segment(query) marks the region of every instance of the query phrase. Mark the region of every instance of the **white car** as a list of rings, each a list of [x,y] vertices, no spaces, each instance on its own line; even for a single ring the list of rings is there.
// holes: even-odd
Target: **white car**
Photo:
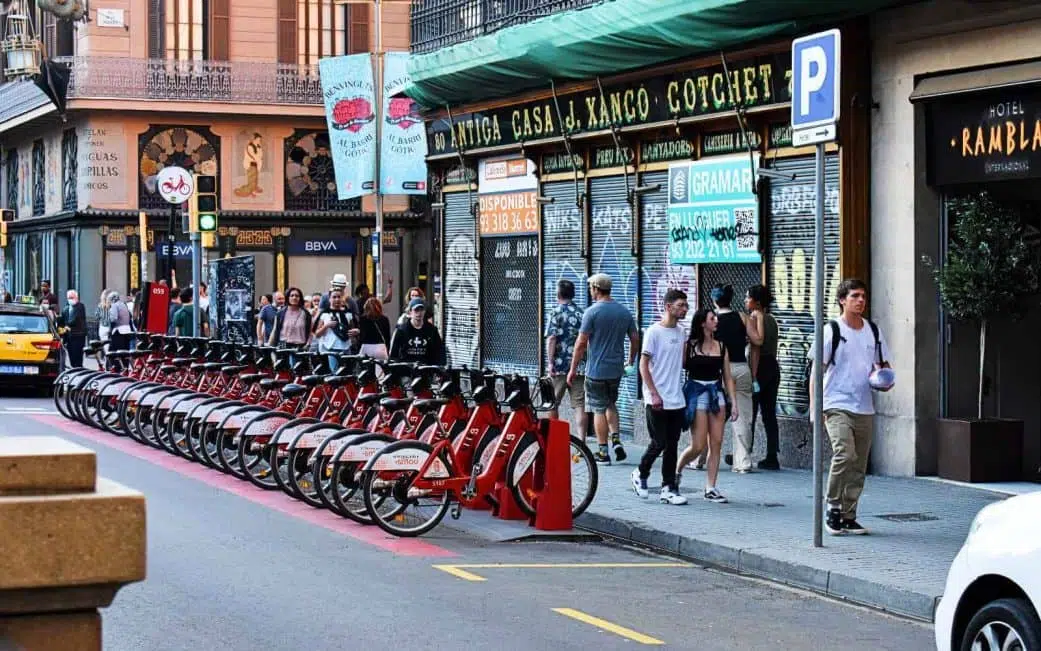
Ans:
[[[943,596],[937,608],[935,619],[935,635],[938,651],[1041,651],[1041,620],[1038,613],[1041,608],[1041,492],[1034,492],[991,504],[981,510],[973,521],[967,539],[950,567]]]

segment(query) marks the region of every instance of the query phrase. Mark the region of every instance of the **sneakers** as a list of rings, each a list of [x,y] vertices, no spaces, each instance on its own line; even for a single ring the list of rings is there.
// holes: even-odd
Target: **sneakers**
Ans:
[[[847,534],[854,535],[865,535],[869,533],[867,529],[861,525],[854,519],[845,519],[841,525],[842,531]]]
[[[775,458],[767,458],[760,461],[757,465],[758,469],[762,470],[766,470],[775,471],[780,470],[780,466],[778,460]]]
[[[617,435],[612,437],[611,442],[613,451],[615,455],[616,461],[621,462],[627,458],[626,452],[618,436]]]
[[[633,488],[637,496],[643,499],[648,497],[649,493],[646,479],[641,479],[639,469],[634,469],[631,474],[631,480]]]
[[[679,494],[678,490],[666,486],[661,488],[659,500],[661,503],[673,505],[684,505],[688,503],[687,499],[684,495]]]
[[[600,450],[598,450],[593,453],[594,459],[598,465],[611,465],[611,460],[609,454]]]
[[[707,489],[704,493],[704,499],[711,502],[722,504],[728,503],[728,499],[715,488]]]
[[[830,509],[827,513],[825,524],[825,528],[829,534],[835,536],[843,535],[849,532],[844,530],[841,514],[837,509]]]

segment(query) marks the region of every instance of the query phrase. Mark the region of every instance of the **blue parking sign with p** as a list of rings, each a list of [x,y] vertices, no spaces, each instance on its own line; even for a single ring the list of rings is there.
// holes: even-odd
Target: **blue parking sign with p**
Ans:
[[[791,122],[793,130],[804,129],[837,122],[839,118],[840,60],[841,45],[839,29],[834,29],[793,40],[792,46],[792,69],[793,77]]]

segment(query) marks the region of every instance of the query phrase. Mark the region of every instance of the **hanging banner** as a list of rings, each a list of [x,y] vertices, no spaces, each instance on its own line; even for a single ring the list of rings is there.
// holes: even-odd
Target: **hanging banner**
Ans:
[[[384,56],[384,88],[382,117],[383,121],[380,154],[380,194],[416,194],[423,195],[427,194],[426,139],[426,129],[415,102],[402,94],[411,80],[407,70],[409,52],[386,52]]]
[[[345,56],[320,58],[319,68],[337,189],[338,200],[345,200],[373,193],[375,189],[376,163],[376,127],[373,109],[375,96],[371,58],[368,53]]]
[[[718,157],[691,162],[676,163],[669,166],[668,201],[669,257],[672,264],[729,263],[761,263],[759,249],[759,216],[758,199],[753,190],[759,164],[759,154],[755,153],[751,161],[746,154]]]

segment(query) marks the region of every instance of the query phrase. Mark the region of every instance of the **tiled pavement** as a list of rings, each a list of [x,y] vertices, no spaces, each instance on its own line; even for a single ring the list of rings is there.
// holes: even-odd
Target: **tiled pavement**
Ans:
[[[868,476],[857,519],[872,532],[868,536],[830,537],[825,530],[823,549],[812,546],[813,504],[812,476],[808,471],[792,470],[735,475],[724,464],[717,487],[729,498],[730,504],[716,504],[702,500],[705,472],[685,470],[682,491],[691,502],[684,506],[670,506],[657,502],[660,476],[657,463],[650,478],[651,496],[646,501],[635,496],[629,477],[643,449],[628,445],[629,460],[600,470],[599,488],[593,504],[576,522],[577,526],[672,553],[685,558],[805,588],[883,610],[932,621],[936,600],[942,595],[947,569],[963,542],[973,517],[983,506],[1005,497],[995,492],[920,479],[905,479]]]

